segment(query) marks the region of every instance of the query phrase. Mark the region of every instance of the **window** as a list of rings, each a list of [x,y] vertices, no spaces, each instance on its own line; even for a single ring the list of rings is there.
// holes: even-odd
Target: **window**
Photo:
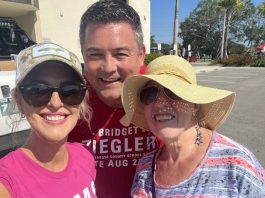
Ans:
[[[28,36],[16,23],[14,19],[5,17],[0,17],[0,59],[10,59],[10,55],[13,54],[17,54],[23,49],[35,44]]]

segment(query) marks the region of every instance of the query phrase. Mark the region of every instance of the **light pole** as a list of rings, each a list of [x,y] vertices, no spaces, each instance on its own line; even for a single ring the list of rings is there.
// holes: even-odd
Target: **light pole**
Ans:
[[[225,36],[226,22],[226,9],[224,12],[224,20],[223,24],[224,22],[223,27],[222,38],[221,42],[220,59],[222,60],[224,57],[224,48]]]
[[[176,0],[175,11],[174,26],[173,42],[173,48],[175,48],[175,50],[174,54],[177,55],[178,55],[178,0]]]

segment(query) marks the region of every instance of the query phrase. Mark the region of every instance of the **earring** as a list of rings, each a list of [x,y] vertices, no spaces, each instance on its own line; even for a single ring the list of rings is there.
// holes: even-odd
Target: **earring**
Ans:
[[[26,117],[25,114],[21,113],[20,116],[21,118],[25,118]]]
[[[195,114],[194,118],[195,116],[196,124],[195,128],[196,132],[196,136],[194,144],[198,145],[198,146],[203,143],[202,138],[203,140],[202,134],[200,130],[200,125],[199,125],[197,120],[197,116]]]
[[[202,138],[203,140],[202,134],[200,130],[200,128],[198,124],[195,126],[196,132],[196,136],[194,144],[197,144],[199,146],[202,142],[203,144]]]

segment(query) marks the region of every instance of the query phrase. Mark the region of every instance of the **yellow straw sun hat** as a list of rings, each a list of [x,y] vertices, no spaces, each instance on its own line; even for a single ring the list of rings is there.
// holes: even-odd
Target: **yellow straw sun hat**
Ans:
[[[122,94],[122,101],[126,115],[120,120],[123,125],[127,126],[131,123],[143,129],[150,130],[145,120],[143,106],[139,99],[139,92],[146,83],[151,80],[155,81],[164,87],[166,87],[178,96],[187,101],[199,105],[199,109],[196,116],[200,126],[204,126],[209,129],[214,130],[222,124],[229,114],[232,108],[235,98],[235,94],[234,92],[213,88],[205,87],[197,85],[196,74],[191,64],[184,59],[175,55],[168,55],[159,57],[154,60],[147,66],[147,70],[145,75],[135,75],[126,79],[123,85]]]

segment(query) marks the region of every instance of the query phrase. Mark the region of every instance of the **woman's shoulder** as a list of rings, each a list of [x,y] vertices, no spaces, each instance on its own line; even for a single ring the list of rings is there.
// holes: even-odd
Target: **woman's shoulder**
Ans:
[[[216,135],[208,157],[208,162],[210,162],[217,165],[229,167],[235,170],[240,170],[241,172],[250,173],[256,175],[257,177],[265,179],[265,177],[264,173],[265,173],[264,169],[259,162],[256,157],[249,149],[233,140],[223,135],[216,133]]]
[[[151,169],[153,161],[156,155],[160,150],[161,149],[156,149],[143,155],[139,160],[137,166],[137,171],[139,171],[145,169]]]
[[[225,136],[218,133],[216,133],[216,134],[213,145],[213,151],[216,151],[212,153],[215,154],[222,156],[222,157],[226,156],[233,157],[243,158],[247,160],[249,160],[253,162],[256,161],[256,157],[254,155],[249,149],[237,142]]]
[[[22,156],[22,153],[20,149],[17,149],[9,153],[0,159],[0,169],[6,168],[10,169],[17,164],[17,162],[21,160]]]
[[[139,160],[139,163],[150,163],[148,162],[153,161],[153,159],[157,153],[157,151],[158,153],[160,149],[156,149],[152,151],[144,154]]]
[[[69,143],[68,141],[67,146],[67,148],[70,153],[75,157],[81,157],[81,158],[85,157],[94,158],[94,155],[92,151],[89,147],[84,144],[80,143]]]
[[[92,176],[93,174],[93,178],[95,174],[95,158],[92,152],[88,147],[83,144],[79,143],[67,143],[67,147],[70,157],[70,163],[72,163],[72,165],[81,170],[88,171],[89,171]]]
[[[9,153],[7,155],[0,159],[0,183],[2,183],[10,192],[11,186],[11,184],[20,172],[23,171],[23,155],[20,149],[16,149],[16,150]]]

